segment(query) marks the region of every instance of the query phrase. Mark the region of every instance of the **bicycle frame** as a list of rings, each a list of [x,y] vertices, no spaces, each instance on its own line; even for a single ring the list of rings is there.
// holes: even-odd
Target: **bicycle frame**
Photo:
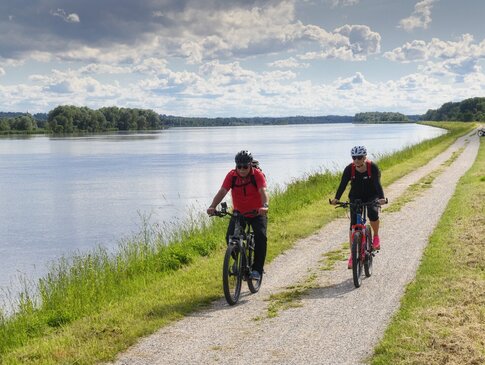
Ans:
[[[228,212],[226,203],[221,203],[222,211],[215,211],[214,215],[221,217],[228,215],[234,220],[234,231],[228,238],[228,244],[224,258],[223,269],[223,287],[225,298],[230,305],[237,304],[241,290],[241,281],[247,281],[250,292],[254,293],[258,292],[261,284],[262,276],[262,272],[259,279],[252,279],[251,273],[254,256],[254,234],[251,224],[246,221],[245,215],[254,214],[258,212],[241,213],[237,210],[232,213]]]
[[[234,213],[226,213],[236,218],[235,221],[235,225],[233,234],[229,236],[229,240],[228,244],[237,245],[242,255],[243,275],[243,279],[246,280],[249,275],[251,268],[251,264],[248,259],[248,252],[250,244],[254,235],[251,225],[244,221],[245,219],[244,215],[237,211],[232,212]],[[252,246],[251,249],[255,249]],[[245,228],[242,227],[245,225]]]
[[[337,207],[350,208],[350,210],[356,214],[356,223],[351,226],[351,240],[352,268],[354,285],[358,288],[361,284],[361,280],[362,268],[364,268],[366,277],[370,277],[372,274],[372,263],[374,254],[371,239],[372,230],[366,225],[367,221],[367,206],[378,204],[376,201],[364,203],[360,200],[356,200],[353,202],[341,202],[337,203]],[[357,241],[355,238],[356,234],[360,234],[360,242],[358,242],[359,247],[355,247]]]

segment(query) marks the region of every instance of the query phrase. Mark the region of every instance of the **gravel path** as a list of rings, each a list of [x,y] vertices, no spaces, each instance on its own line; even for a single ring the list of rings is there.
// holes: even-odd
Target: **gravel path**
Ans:
[[[456,161],[438,177],[424,194],[402,208],[400,212],[381,214],[381,251],[374,260],[374,273],[372,277],[364,280],[361,288],[355,290],[351,277],[351,271],[346,269],[346,261],[338,261],[332,271],[320,271],[322,255],[326,252],[340,248],[347,235],[348,220],[341,218],[332,222],[313,235],[298,242],[294,247],[278,257],[265,267],[266,273],[260,293],[249,296],[246,285],[238,306],[229,307],[222,298],[208,309],[194,314],[158,331],[119,356],[115,364],[138,365],[147,364],[359,364],[365,361],[382,335],[391,317],[398,307],[406,285],[414,276],[427,242],[455,189],[457,181],[471,166],[477,156],[479,141],[475,135],[461,138],[452,146],[425,166],[404,177],[384,190],[391,201],[397,197],[410,185],[437,168],[462,146],[467,146]],[[300,307],[280,311],[278,316],[270,319],[266,317],[269,295],[280,292],[290,285],[305,281],[311,273],[315,273],[317,286],[302,298]],[[399,240],[392,240],[392,227],[399,227]],[[258,315],[264,319],[254,320]]]

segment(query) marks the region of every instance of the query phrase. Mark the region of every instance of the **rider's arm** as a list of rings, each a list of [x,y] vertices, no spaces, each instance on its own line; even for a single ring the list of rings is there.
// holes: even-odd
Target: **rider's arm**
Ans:
[[[372,179],[379,199],[384,199],[384,194],[382,185],[380,181],[381,174],[380,170],[376,164],[372,163],[371,165],[372,171],[371,170],[372,175]]]
[[[228,191],[223,187],[221,187],[214,197],[212,202],[207,211],[208,214],[211,215],[213,214],[217,206],[224,198]]]
[[[338,201],[341,197],[344,192],[349,181],[350,181],[351,169],[350,165],[348,165],[344,170],[342,176],[340,184],[335,195],[335,199]]]
[[[263,206],[258,209],[258,214],[262,215],[266,215],[268,211],[269,205],[269,198],[268,194],[266,190],[266,187],[263,187],[258,190],[261,196],[261,201],[262,205]]]

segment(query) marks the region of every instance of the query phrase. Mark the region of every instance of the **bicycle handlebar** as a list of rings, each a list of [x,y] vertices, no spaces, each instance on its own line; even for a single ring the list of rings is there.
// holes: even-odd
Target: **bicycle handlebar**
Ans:
[[[227,205],[225,202],[221,204],[221,210],[219,211],[215,210],[213,214],[210,216],[214,216],[223,217],[227,215],[233,217],[238,215],[242,216],[251,215],[257,215],[259,214],[257,210],[253,210],[246,212],[242,213],[238,211],[234,211],[233,213],[227,211]]]
[[[368,202],[356,201],[358,202],[347,202],[349,201],[344,202],[340,202],[340,201],[335,204],[336,206],[335,208],[343,207],[341,208],[364,206],[379,206],[383,205],[378,201],[381,199],[375,199],[374,201]],[[388,200],[389,199],[385,198],[385,203],[382,204],[388,204]],[[331,199],[329,199],[329,203],[331,204]]]

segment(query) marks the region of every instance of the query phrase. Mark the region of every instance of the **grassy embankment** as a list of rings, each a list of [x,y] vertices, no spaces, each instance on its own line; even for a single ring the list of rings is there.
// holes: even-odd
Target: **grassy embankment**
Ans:
[[[109,255],[102,250],[69,259],[61,260],[39,284],[40,300],[27,290],[16,301],[19,309],[15,316],[0,318],[0,355],[4,364],[39,364],[70,363],[87,364],[110,359],[118,352],[132,344],[141,336],[148,334],[160,327],[206,305],[215,299],[221,297],[220,270],[224,246],[223,239],[227,221],[215,218],[211,222],[198,218],[170,236],[165,236],[163,227],[146,227],[139,238],[121,244],[117,255]],[[334,217],[334,210],[325,202],[333,195],[340,176],[324,172],[314,174],[292,184],[284,191],[273,192],[270,212],[268,261],[292,245],[298,239],[309,235]],[[453,123],[438,124],[448,128],[451,133],[406,149],[390,156],[384,156],[378,161],[383,173],[383,184],[387,185],[425,163],[449,146],[457,136],[465,133],[471,128],[471,124]]]
[[[456,191],[430,240],[415,279],[408,286],[399,311],[394,317],[383,338],[377,347],[371,363],[375,365],[386,364],[477,364],[485,364],[485,197],[485,141],[482,136],[479,154],[473,166],[459,181]]]

